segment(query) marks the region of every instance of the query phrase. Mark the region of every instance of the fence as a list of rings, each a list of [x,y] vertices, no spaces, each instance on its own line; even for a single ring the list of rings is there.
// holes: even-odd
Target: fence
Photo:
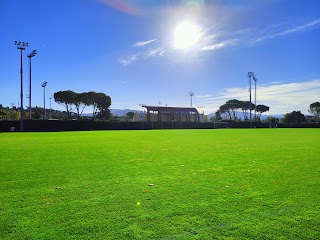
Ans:
[[[214,123],[210,122],[109,122],[103,121],[81,120],[24,120],[24,130],[32,132],[37,131],[78,131],[101,130],[137,130],[160,129],[215,129]],[[20,129],[20,121],[0,120],[0,132],[19,131]],[[277,124],[277,128],[320,128],[320,123],[302,123],[300,124]],[[247,122],[236,122],[228,121],[228,128],[249,128],[251,123]],[[271,126],[267,123],[254,123],[251,125],[255,128],[268,128]]]

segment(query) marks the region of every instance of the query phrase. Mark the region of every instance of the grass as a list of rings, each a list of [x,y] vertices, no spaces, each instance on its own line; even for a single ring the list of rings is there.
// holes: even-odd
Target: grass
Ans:
[[[320,129],[224,129],[222,130],[165,130],[143,131],[107,131],[40,133],[0,133],[0,239],[319,239],[320,213]]]

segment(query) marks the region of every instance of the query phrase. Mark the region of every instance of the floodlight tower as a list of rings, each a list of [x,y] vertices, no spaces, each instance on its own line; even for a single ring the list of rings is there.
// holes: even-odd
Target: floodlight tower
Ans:
[[[28,48],[28,44],[27,42],[15,41],[15,44],[20,51],[20,73],[21,83],[20,100],[21,104],[20,107],[20,131],[22,131],[24,130],[23,121],[23,74],[22,55],[22,51],[26,49],[27,46]]]
[[[257,110],[256,112],[256,106],[257,108],[256,102],[257,88],[257,80],[258,80],[253,74],[253,79],[255,83],[255,104],[254,102],[255,106],[255,123],[257,121],[256,114]]]
[[[189,91],[189,94],[191,98],[191,108],[192,106],[192,98],[194,95],[195,94],[191,91],[190,93]]]
[[[252,106],[251,91],[251,78],[254,77],[254,73],[252,72],[248,72],[248,76],[247,74],[249,81],[249,90],[250,100],[249,98],[250,104],[250,128],[252,128]]]
[[[46,119],[46,115],[45,100],[45,87],[47,86],[47,82],[45,81],[40,85],[43,87],[44,91],[44,119]]]
[[[31,113],[32,115],[31,106],[31,68],[32,70],[31,65],[31,58],[35,56],[37,54],[36,50],[34,50],[29,54],[27,56],[29,59],[29,119],[31,119]]]
[[[52,110],[51,106],[52,94],[50,97],[50,119],[52,119]]]

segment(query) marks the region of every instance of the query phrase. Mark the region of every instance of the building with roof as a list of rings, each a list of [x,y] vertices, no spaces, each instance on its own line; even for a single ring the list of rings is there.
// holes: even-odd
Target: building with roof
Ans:
[[[134,116],[134,121],[158,122],[200,122],[201,114],[200,115],[196,108],[188,107],[178,107],[156,106],[151,106],[143,105],[146,109],[147,110],[143,113],[137,113],[135,117]]]

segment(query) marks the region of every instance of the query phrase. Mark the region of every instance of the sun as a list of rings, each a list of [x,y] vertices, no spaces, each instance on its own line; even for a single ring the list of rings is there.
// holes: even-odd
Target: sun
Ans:
[[[176,26],[174,33],[173,47],[179,49],[187,49],[192,47],[196,45],[196,44],[199,40],[201,36],[201,31],[200,27],[193,23],[189,21],[184,21]]]

